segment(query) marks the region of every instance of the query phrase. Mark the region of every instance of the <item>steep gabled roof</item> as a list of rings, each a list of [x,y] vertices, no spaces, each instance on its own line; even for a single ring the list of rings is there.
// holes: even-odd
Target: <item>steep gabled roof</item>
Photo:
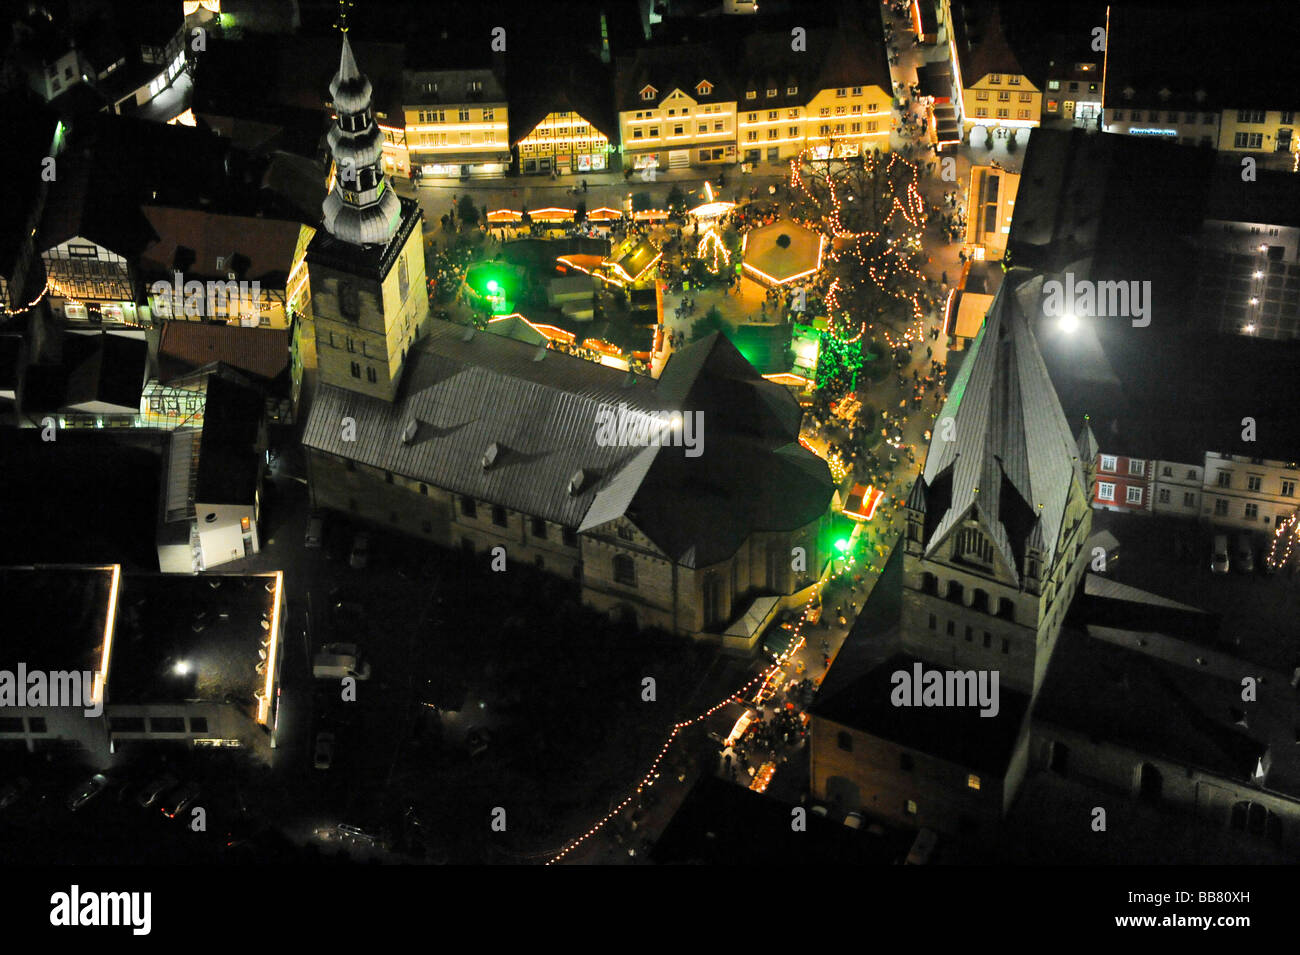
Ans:
[[[950,482],[951,497],[943,513],[934,513],[935,495],[929,497],[928,519],[937,522],[925,542],[927,553],[934,553],[939,545],[969,514],[980,520],[1009,566],[1015,569],[1032,532],[1052,549],[1059,543],[1066,505],[1072,489],[1083,486],[1078,450],[1025,316],[1036,300],[1040,283],[1027,280],[1024,272],[1013,271],[1002,285],[980,333],[975,340],[936,423],[923,478],[931,488],[944,479]],[[946,433],[954,440],[941,440]]]
[[[700,44],[640,49],[634,55],[620,60],[617,65],[616,88],[616,110],[622,111],[643,109],[656,106],[678,89],[700,103],[733,101],[735,97],[729,74],[724,72],[715,52],[709,47]],[[648,85],[658,94],[650,101],[642,99],[641,93]],[[708,93],[701,94],[696,90],[702,82],[707,82],[712,87]]]

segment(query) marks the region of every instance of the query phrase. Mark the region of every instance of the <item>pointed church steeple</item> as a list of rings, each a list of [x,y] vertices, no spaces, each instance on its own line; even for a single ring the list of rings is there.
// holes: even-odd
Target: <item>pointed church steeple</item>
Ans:
[[[372,85],[358,67],[345,29],[342,35],[342,48],[339,68],[329,87],[336,114],[335,122],[328,135],[328,142],[333,160],[333,185],[322,206],[325,229],[334,237],[355,245],[383,245],[388,243],[396,232],[402,218],[400,202],[386,180],[383,168],[383,135],[373,116],[371,105]]]

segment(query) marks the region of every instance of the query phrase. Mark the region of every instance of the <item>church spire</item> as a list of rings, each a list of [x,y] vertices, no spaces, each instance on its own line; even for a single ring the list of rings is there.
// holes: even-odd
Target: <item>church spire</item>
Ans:
[[[394,235],[401,220],[399,199],[386,180],[383,168],[383,135],[374,119],[371,108],[372,86],[357,64],[343,20],[341,24],[342,46],[339,68],[329,87],[337,118],[327,137],[334,168],[332,187],[322,206],[325,229],[340,240],[359,245],[386,244]]]

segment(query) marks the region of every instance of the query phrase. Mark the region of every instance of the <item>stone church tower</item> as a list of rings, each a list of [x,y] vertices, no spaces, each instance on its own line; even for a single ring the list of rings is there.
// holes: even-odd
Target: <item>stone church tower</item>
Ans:
[[[416,201],[397,197],[383,169],[383,134],[372,115],[372,85],[358,67],[347,36],[344,31],[340,66],[329,87],[337,119],[327,135],[332,158],[329,192],[323,204],[323,225],[308,247],[307,255],[320,382],[393,401],[406,356],[428,314],[428,306],[420,211]]]
[[[1078,438],[1072,435],[1027,321],[1039,298],[1038,281],[1022,282],[1014,272],[1006,278],[936,420],[924,471],[911,490],[906,507],[902,632],[904,648],[924,660],[955,669],[999,670],[1003,686],[1034,697],[1041,685],[1067,609],[1086,568],[1085,543],[1092,527],[1088,492],[1094,462],[1081,460],[1081,449],[1096,444],[1086,426]]]

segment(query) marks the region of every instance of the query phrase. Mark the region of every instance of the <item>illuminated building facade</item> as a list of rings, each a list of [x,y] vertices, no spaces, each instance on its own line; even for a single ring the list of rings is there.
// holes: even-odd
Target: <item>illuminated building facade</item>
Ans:
[[[396,171],[415,170],[417,176],[451,178],[504,175],[511,161],[509,135],[509,107],[503,85],[492,69],[468,70],[418,71],[407,70],[404,74],[404,129]]]
[[[975,10],[960,2],[949,4],[949,18],[952,25],[950,50],[962,107],[964,127],[967,131],[977,125],[989,128],[1033,128],[1040,125],[1043,113],[1043,96],[1041,86],[1030,79],[1016,54],[1007,42],[996,3],[979,7],[979,20],[974,19]]]
[[[1269,10],[1269,28],[1260,30],[1257,15],[1248,15],[1239,22],[1215,16],[1213,9],[1187,9],[1184,25],[1187,40],[1171,49],[1153,49],[1148,39],[1166,24],[1158,11],[1139,7],[1110,9],[1107,25],[1107,42],[1103,65],[1104,131],[1130,135],[1153,136],[1224,151],[1259,154],[1281,154],[1282,165],[1289,169],[1300,163],[1300,136],[1296,136],[1297,95],[1286,74],[1271,65],[1292,59],[1291,38],[1300,26],[1300,13],[1290,7]],[[1213,76],[1202,67],[1206,62],[1233,63],[1232,68]]]
[[[736,162],[736,102],[730,81],[707,47],[676,46],[665,49],[643,50],[619,64],[616,80],[620,137],[625,163],[638,171],[650,167],[665,169]]]
[[[747,38],[744,45],[743,66],[736,87],[738,118],[738,150],[744,163],[781,163],[809,149],[814,158],[854,156],[870,150],[889,151],[892,112],[892,84],[883,37],[845,25],[836,30],[808,30],[806,52],[792,52],[789,34],[763,34]]]
[[[559,174],[603,171],[609,166],[610,140],[607,134],[593,122],[575,110],[561,109],[547,114],[514,143],[520,172],[527,174],[555,172]]]

